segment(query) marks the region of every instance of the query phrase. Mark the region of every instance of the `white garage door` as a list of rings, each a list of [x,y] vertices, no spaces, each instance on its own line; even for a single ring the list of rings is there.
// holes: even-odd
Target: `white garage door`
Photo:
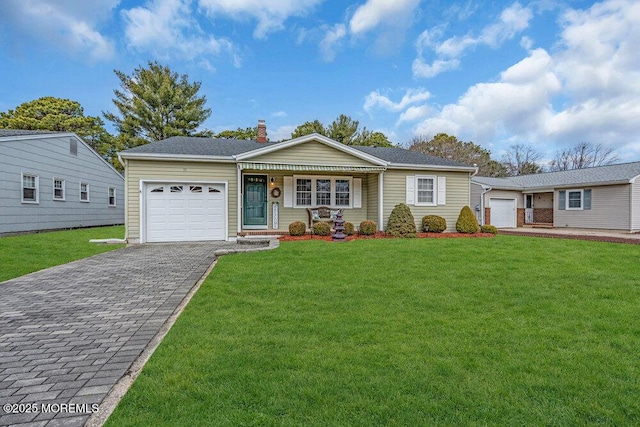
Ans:
[[[516,228],[516,199],[500,199],[490,198],[490,220],[491,224],[498,228]]]
[[[226,233],[225,185],[219,184],[151,183],[147,183],[146,188],[146,242],[153,242],[198,241],[209,240],[226,240]]]

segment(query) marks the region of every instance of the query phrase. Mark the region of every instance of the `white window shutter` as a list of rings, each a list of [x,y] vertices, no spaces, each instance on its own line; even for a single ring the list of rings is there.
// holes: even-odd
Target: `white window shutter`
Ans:
[[[415,176],[407,176],[406,179],[406,204],[409,205],[414,205],[415,203]]]
[[[362,179],[360,178],[354,178],[353,181],[353,208],[361,208],[362,206]]]
[[[284,176],[284,196],[283,207],[288,208],[293,207],[293,176]]]
[[[438,201],[437,202],[438,205],[445,205],[446,203],[446,177],[438,177],[437,180]]]

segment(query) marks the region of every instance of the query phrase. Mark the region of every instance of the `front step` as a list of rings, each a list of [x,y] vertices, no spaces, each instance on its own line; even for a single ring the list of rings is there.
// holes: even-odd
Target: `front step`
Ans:
[[[527,223],[523,225],[523,228],[537,228],[550,229],[554,229],[555,227],[550,223]]]

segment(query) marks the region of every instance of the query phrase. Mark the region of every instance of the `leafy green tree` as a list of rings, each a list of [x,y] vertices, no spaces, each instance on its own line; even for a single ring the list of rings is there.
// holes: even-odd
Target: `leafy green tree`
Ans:
[[[370,146],[385,147],[392,147],[393,145],[388,139],[384,133],[378,131],[372,132],[369,131],[364,127],[357,137],[354,145]]]
[[[298,126],[291,134],[291,138],[296,138],[314,133],[317,133],[324,136],[327,136],[327,132],[323,124],[317,119],[313,120],[315,121],[310,122],[308,121],[303,124]]]
[[[292,133],[291,137],[294,138],[315,133],[321,134],[346,145],[358,145],[388,147],[393,146],[384,133],[380,132],[371,132],[365,128],[358,130],[359,122],[346,115],[342,114],[326,127],[317,119],[311,122],[308,121],[296,128]]]
[[[327,127],[327,136],[332,139],[347,145],[354,145],[358,138],[358,131],[359,121],[353,119],[349,116],[342,114]]]
[[[0,112],[0,128],[8,129],[41,130],[68,132],[74,132],[87,141],[97,152],[102,144],[108,143],[111,137],[105,129],[103,121],[98,117],[84,115],[84,111],[80,103],[71,100],[52,97],[44,97],[21,104],[16,109],[5,112]]]
[[[237,130],[225,130],[215,135],[216,138],[232,139],[245,140],[257,140],[257,127],[248,127],[244,129],[238,127]]]
[[[194,135],[197,128],[211,115],[211,109],[205,108],[206,96],[197,96],[202,83],[198,82],[190,83],[186,74],[179,75],[168,67],[155,62],[148,62],[148,68],[137,67],[130,76],[118,70],[113,70],[120,81],[121,89],[114,90],[115,97],[113,102],[119,113],[103,112],[106,119],[112,122],[122,137],[125,148],[140,145],[174,136],[187,136]]]
[[[458,140],[456,136],[451,136],[445,133],[438,133],[430,141],[423,137],[414,137],[408,150],[423,152],[422,153],[459,162],[470,165],[476,164],[479,169],[479,175],[484,176],[496,176],[501,173],[497,162],[491,160],[490,151],[472,142],[466,142]]]

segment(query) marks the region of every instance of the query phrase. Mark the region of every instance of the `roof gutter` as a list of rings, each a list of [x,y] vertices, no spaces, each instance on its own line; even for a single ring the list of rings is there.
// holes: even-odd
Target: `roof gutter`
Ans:
[[[118,152],[118,159],[145,160],[156,160],[179,161],[209,162],[236,163],[235,159],[231,156],[194,155],[174,154],[146,153],[134,153]]]
[[[450,166],[440,165],[418,164],[409,164],[389,163],[389,168],[396,169],[423,169],[430,170],[453,171],[460,171],[473,172],[477,170],[475,167],[465,166]]]

